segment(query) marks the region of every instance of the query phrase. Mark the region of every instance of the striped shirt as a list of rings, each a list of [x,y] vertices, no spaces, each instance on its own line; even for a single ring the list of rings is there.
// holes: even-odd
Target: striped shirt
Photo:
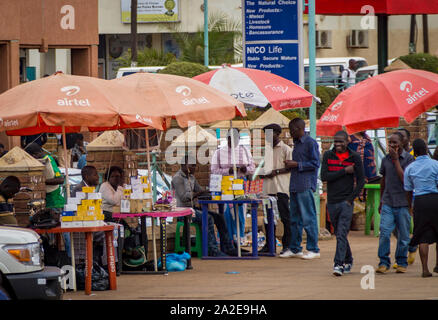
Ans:
[[[216,150],[212,158],[211,169],[211,174],[229,175],[229,169],[233,168],[232,155],[231,149],[227,145],[217,150]],[[234,158],[237,167],[246,167],[247,169],[246,174],[250,175],[254,173],[255,169],[255,165],[252,156],[250,152],[246,147],[242,145],[238,145],[235,149],[234,154],[235,154]]]

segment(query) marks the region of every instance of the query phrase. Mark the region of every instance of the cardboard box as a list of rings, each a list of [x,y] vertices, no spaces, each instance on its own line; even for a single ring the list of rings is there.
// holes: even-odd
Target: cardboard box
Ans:
[[[105,224],[103,220],[95,220],[93,221],[83,221],[82,223],[84,228],[85,227],[97,227],[104,226]]]
[[[72,226],[70,227],[74,228],[78,228],[83,227],[83,221],[72,221],[71,224]]]
[[[83,187],[82,190],[83,193],[94,193],[95,191],[95,187]]]
[[[72,212],[77,211],[77,205],[75,204],[68,204],[64,205],[64,211],[65,211],[69,212],[74,211]]]
[[[100,193],[88,193],[87,195],[87,199],[94,200],[101,200],[102,198],[102,194]]]
[[[80,205],[82,200],[82,199],[75,197],[71,198],[68,198],[67,201],[67,205],[71,204],[74,205]]]
[[[130,200],[121,200],[121,204],[120,211],[122,213],[129,213],[131,212],[130,205]]]
[[[61,218],[61,222],[72,222],[73,220],[73,216],[62,216]]]
[[[73,222],[69,221],[61,221],[61,228],[73,228]]]
[[[83,192],[77,192],[76,194],[76,198],[81,199],[81,200],[86,199],[86,194]]]
[[[234,200],[234,196],[232,193],[231,195],[227,194],[222,194],[221,199],[222,200]]]

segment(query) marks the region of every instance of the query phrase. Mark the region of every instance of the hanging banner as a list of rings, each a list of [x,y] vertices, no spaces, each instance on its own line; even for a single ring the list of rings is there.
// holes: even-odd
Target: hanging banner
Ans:
[[[179,0],[137,0],[137,23],[145,23],[168,22],[176,22],[180,21],[179,16]],[[131,23],[131,0],[121,0],[122,23]]]

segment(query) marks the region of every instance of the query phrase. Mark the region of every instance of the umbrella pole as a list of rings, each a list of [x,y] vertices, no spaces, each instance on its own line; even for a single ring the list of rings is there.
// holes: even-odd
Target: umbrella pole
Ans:
[[[155,236],[155,218],[151,216],[152,222],[152,231],[153,245],[154,265],[154,270],[156,271],[158,270],[157,263],[156,241]],[[148,176],[148,182],[151,183],[151,176],[150,155],[149,134],[147,127],[145,130],[146,132],[146,138],[147,156]],[[155,190],[156,186],[156,185],[152,186]],[[153,199],[154,204],[156,200],[157,199]],[[163,266],[163,269],[165,269],[165,266]],[[154,194],[156,194],[155,191]],[[164,261],[161,262],[164,263]]]
[[[236,161],[235,157],[234,132],[232,125],[232,120],[230,120],[231,141],[231,150],[232,148],[231,158],[233,166],[233,171],[234,179],[237,179]],[[239,216],[239,210],[235,210],[235,205],[233,205],[234,212],[236,217],[236,229],[237,241],[238,257],[241,257],[240,241],[240,237]]]
[[[64,154],[65,171],[66,179],[66,198],[68,199],[70,196],[70,187],[68,169],[67,153],[66,142],[66,138],[65,127],[63,124],[62,129],[63,148]]]

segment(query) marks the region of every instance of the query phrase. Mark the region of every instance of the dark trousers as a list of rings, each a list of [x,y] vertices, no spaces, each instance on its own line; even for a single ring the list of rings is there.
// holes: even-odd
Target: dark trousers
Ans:
[[[284,193],[278,193],[276,194],[269,194],[269,196],[273,196],[277,198],[277,204],[281,220],[283,224],[284,229],[282,240],[283,251],[289,248],[291,240],[291,231],[290,224],[291,226],[290,217],[289,196]],[[270,237],[268,224],[265,224],[266,236],[266,240]],[[276,229],[274,224],[274,239],[275,237],[275,229]]]
[[[209,214],[213,219],[214,223],[216,226],[219,234],[221,251],[226,252],[228,252],[234,248],[233,244],[229,235],[225,219],[223,214],[218,213],[210,211],[209,210]]]
[[[351,205],[345,201],[337,203],[328,203],[327,208],[329,212],[331,223],[332,221],[337,242],[336,245],[336,251],[334,261],[334,266],[341,266],[344,264],[353,264],[353,259],[351,249],[348,240],[348,233],[350,228],[353,212],[353,205]]]

